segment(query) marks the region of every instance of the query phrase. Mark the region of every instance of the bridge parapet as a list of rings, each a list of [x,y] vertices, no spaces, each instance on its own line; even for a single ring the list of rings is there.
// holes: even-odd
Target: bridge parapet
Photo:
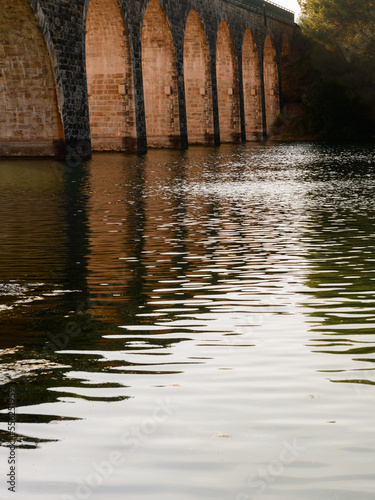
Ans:
[[[282,20],[289,23],[294,23],[294,12],[279,5],[275,3],[270,1],[256,0],[233,0],[236,2],[251,7],[257,11],[267,16],[271,16],[277,19]]]

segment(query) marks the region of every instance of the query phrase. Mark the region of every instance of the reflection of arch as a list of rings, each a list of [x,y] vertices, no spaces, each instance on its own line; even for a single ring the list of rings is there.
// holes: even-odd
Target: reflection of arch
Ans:
[[[0,4],[0,31],[2,35],[2,65],[0,73],[0,102],[2,107],[1,112],[0,135],[0,155],[41,155],[50,156],[63,154],[63,145],[64,135],[58,103],[55,82],[51,63],[40,26],[28,1],[24,0],[2,0]]]
[[[261,89],[261,85],[258,53],[256,45],[251,31],[248,27],[245,32],[243,43],[242,58],[243,78],[244,100],[245,118],[246,140],[252,140],[259,139],[262,134],[262,112]]]
[[[136,146],[136,138],[135,115],[132,69],[129,38],[127,29],[118,0],[91,0],[88,7],[86,25],[86,61],[92,146],[93,150],[134,150]]]
[[[189,14],[186,25],[184,41],[184,72],[186,104],[188,135],[189,143],[209,144],[213,142],[213,121],[212,98],[212,90],[210,66],[208,45],[203,25],[199,15],[194,9]]]
[[[264,58],[263,62],[264,72],[264,80],[265,100],[267,127],[267,132],[269,133],[280,112],[279,80],[278,73],[278,68],[276,56],[276,53],[271,36],[268,34],[265,40],[264,49]]]
[[[176,62],[172,36],[167,18],[158,0],[150,0],[144,16],[142,32],[142,65],[146,122],[147,142],[150,147],[175,147],[179,145],[179,120],[178,97]]]
[[[228,23],[224,20],[220,24],[217,36],[216,53],[216,70],[218,95],[219,115],[220,137],[222,142],[240,142],[240,125],[239,102],[238,75],[233,38],[232,37]]]

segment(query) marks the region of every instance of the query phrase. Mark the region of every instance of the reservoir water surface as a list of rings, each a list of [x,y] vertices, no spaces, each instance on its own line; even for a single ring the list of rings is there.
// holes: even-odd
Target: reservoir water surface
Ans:
[[[187,151],[154,150],[143,156],[97,153],[89,163],[66,174],[54,160],[2,160],[0,164],[0,473],[0,498],[38,500],[360,500],[375,498],[375,445],[374,438],[375,376],[375,157],[373,145],[273,144],[228,145],[217,148],[192,148]],[[16,393],[16,496],[7,489],[9,445],[8,410],[10,392]]]

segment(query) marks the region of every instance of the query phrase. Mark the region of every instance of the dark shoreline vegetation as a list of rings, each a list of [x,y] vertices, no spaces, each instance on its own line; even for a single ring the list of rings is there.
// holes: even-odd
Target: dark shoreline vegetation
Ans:
[[[283,98],[281,120],[274,125],[276,135],[285,140],[362,141],[374,141],[375,135],[375,1],[349,0],[344,4],[339,0],[300,0],[302,14],[299,21],[300,29],[296,31],[292,55],[284,60],[282,76]]]

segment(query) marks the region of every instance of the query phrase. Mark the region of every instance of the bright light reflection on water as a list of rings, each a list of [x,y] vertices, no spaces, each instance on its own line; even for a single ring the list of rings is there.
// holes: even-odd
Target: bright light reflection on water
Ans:
[[[0,368],[1,399],[0,462],[2,498],[13,498],[6,486],[8,452],[7,409],[10,386],[17,390],[17,498],[29,500],[115,499],[146,500],[359,500],[373,498],[375,461],[373,428],[375,377],[375,160],[372,146],[338,146],[303,144],[273,144],[191,149],[187,152],[151,151],[144,157],[97,153],[84,169],[60,180],[58,164],[49,160],[0,162],[0,326]]]

